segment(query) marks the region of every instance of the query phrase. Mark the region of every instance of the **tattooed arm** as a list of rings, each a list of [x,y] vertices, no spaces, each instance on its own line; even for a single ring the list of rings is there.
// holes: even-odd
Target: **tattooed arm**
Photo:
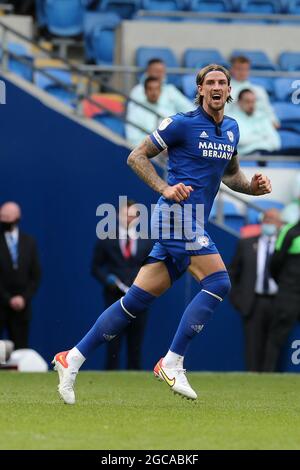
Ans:
[[[242,171],[239,164],[238,156],[234,155],[231,160],[227,167],[222,180],[224,184],[234,191],[246,194],[253,195],[257,196],[270,193],[272,189],[271,184],[269,178],[265,176],[260,173],[257,173],[253,176],[251,181],[248,181],[247,177]]]
[[[132,169],[144,182],[154,190],[162,194],[165,198],[179,202],[189,197],[190,193],[193,189],[189,186],[185,186],[182,182],[173,186],[170,186],[159,176],[150,160],[161,152],[153,143],[149,137],[146,137],[144,141],[130,153],[127,162]]]

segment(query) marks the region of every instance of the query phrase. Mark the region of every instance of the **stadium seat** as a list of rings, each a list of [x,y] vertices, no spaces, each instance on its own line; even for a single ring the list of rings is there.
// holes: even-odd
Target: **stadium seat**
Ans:
[[[289,14],[300,15],[300,0],[289,0],[287,3],[287,13]]]
[[[277,116],[281,123],[281,129],[286,130],[293,130],[297,131],[300,130],[300,107],[292,103],[280,102],[276,102],[272,105]]]
[[[102,0],[99,4],[99,11],[104,12],[113,12],[117,14],[124,19],[128,19],[132,17],[135,12],[139,9],[140,5],[140,0]]]
[[[245,219],[243,215],[239,211],[234,203],[230,201],[224,200],[223,203],[223,209],[224,223],[234,230],[239,232],[241,228],[245,223]],[[218,203],[215,201],[211,210],[210,219],[215,220],[217,219],[217,211]]]
[[[184,75],[182,78],[182,90],[186,97],[187,96],[190,100],[194,100],[195,97],[197,92],[196,79],[195,75],[191,74],[192,75]]]
[[[104,113],[108,110],[114,112],[112,113],[123,115],[125,111],[125,99],[121,95],[111,94],[94,94],[90,96],[94,103],[95,101],[99,106],[98,106],[87,99],[83,100],[82,107],[84,116],[92,119],[95,115]],[[100,108],[102,104],[103,108]]]
[[[250,60],[251,64],[251,69],[255,70],[276,70],[277,66],[275,65],[264,51],[260,50],[237,49],[236,49],[232,51],[231,57],[240,56],[244,56],[248,58]]]
[[[148,61],[154,58],[158,58],[164,61],[164,62],[168,68],[179,67],[178,62],[172,50],[168,48],[143,47],[139,47],[136,51],[136,65],[143,68],[146,68]],[[172,74],[168,74],[168,81],[176,86],[181,87],[181,77]]]
[[[200,12],[213,12],[220,13],[225,12],[232,11],[233,7],[231,0],[191,0],[189,7],[190,10]]]
[[[84,7],[81,0],[45,0],[45,11],[47,27],[50,32],[55,35],[67,37],[70,36],[74,36],[82,33],[83,29],[83,21]]]
[[[241,0],[240,5],[239,11],[245,13],[268,14],[273,14],[280,13],[282,8],[281,1],[279,0]]]
[[[114,27],[102,26],[96,26],[90,38],[90,47],[89,52],[97,64],[112,64],[114,59],[115,39],[115,34]]]
[[[274,81],[274,90],[275,100],[280,101],[291,101],[291,97],[294,92],[295,92],[297,88],[299,91],[300,83],[300,76],[299,79],[295,78],[276,78]],[[297,97],[299,100],[299,93],[297,93]]]
[[[200,68],[205,66],[211,63],[216,63],[221,65],[228,66],[228,64],[225,59],[217,49],[194,49],[190,48],[185,50],[183,58],[183,62],[185,67],[192,68]]]
[[[124,122],[120,119],[107,113],[102,113],[104,114],[99,114],[95,115],[93,119],[95,120],[104,126],[109,128],[109,129],[123,137],[125,137],[125,129]]]
[[[270,97],[273,98],[274,94],[274,79],[270,77],[255,76],[251,76],[250,78],[250,82],[254,84],[252,85],[257,85],[263,87],[267,92]]]
[[[281,151],[290,154],[296,155],[300,155],[300,133],[290,131],[280,130],[279,129],[279,133],[281,141]]]
[[[183,0],[141,0],[141,6],[140,4],[141,9],[152,11],[177,11],[184,10],[185,5],[185,1]]]
[[[117,14],[113,12],[109,13],[93,12],[86,12],[84,16],[83,25],[84,36],[85,46],[85,51],[86,59],[89,60],[95,59],[94,51],[92,45],[92,39],[95,28],[101,27],[104,31],[109,30],[113,36],[113,32],[121,22],[121,17]]]
[[[58,82],[62,82],[62,84],[70,87],[73,85],[71,73],[68,70],[60,69],[45,68],[44,71],[48,74],[54,77],[54,80],[47,76],[41,72],[35,72],[34,81],[37,86],[58,99],[66,104],[71,105],[75,104],[76,98],[76,93],[70,88],[65,88]]]
[[[298,52],[290,52],[286,51],[288,52],[282,52],[279,56],[279,60],[278,60],[280,68],[283,70],[288,71],[296,71],[300,70],[300,53]]]
[[[25,79],[25,80],[32,81],[33,75],[33,69],[32,69],[34,61],[32,54],[28,51],[27,47],[20,43],[16,43],[10,42],[7,46],[8,51],[18,57],[9,56],[8,63],[8,67],[9,71]],[[2,59],[2,55],[3,53],[2,49],[0,49],[0,59]],[[26,63],[18,60],[18,58],[26,60]]]
[[[282,202],[274,200],[266,199],[262,199],[256,198],[253,202],[263,211],[274,208],[281,210],[283,209],[284,205]],[[260,212],[253,208],[249,207],[247,213],[247,217],[249,225],[250,224],[256,224],[260,222]]]

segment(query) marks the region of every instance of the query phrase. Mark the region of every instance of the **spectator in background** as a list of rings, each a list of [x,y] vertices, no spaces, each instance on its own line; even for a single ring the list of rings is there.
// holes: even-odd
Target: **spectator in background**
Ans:
[[[140,83],[133,88],[130,94],[130,98],[145,104],[147,101],[147,97],[145,91],[144,82],[147,77],[153,77],[158,79],[161,83],[161,89],[160,104],[162,108],[166,110],[165,115],[175,114],[179,112],[188,112],[195,108],[192,102],[183,95],[174,85],[167,83],[166,70],[165,63],[160,59],[152,59],[148,62],[145,74],[142,77]],[[171,113],[167,110],[171,108],[172,112]]]
[[[257,99],[255,93],[251,90],[246,88],[241,91],[238,96],[237,107],[232,111],[231,116],[239,123],[240,137],[238,147],[239,155],[246,155],[259,152],[272,152],[277,150],[281,147],[280,135],[274,127],[269,116],[257,108]]]
[[[161,81],[154,77],[149,77],[145,79],[143,87],[145,91],[146,100],[143,104],[149,109],[149,112],[146,108],[132,102],[128,103],[126,119],[131,122],[145,129],[145,132],[129,124],[126,125],[126,138],[133,146],[137,146],[146,136],[154,131],[158,127],[159,123],[163,118],[176,113],[172,107],[171,102],[167,108],[163,107],[160,101],[161,93]],[[158,117],[155,113],[159,113]]]
[[[287,224],[292,224],[297,223],[300,218],[300,172],[297,173],[295,181],[293,185],[293,195],[294,197],[292,201],[282,210],[281,217],[283,222]]]
[[[227,105],[225,109],[226,114],[230,117],[237,105],[237,99],[240,92],[245,89],[250,89],[255,93],[257,106],[257,110],[261,112],[276,129],[281,126],[270,103],[269,97],[266,91],[263,87],[254,84],[249,80],[250,70],[250,62],[248,58],[243,56],[236,56],[231,59],[231,67],[230,72],[232,77],[231,82],[231,95],[233,99],[233,102]]]
[[[29,328],[31,316],[31,300],[38,287],[40,279],[40,269],[36,245],[33,238],[19,230],[19,223],[21,216],[21,211],[19,206],[13,202],[6,202],[0,209],[0,222],[1,226],[0,235],[0,335],[6,329],[10,338],[15,345],[15,349],[27,348],[28,344]]]
[[[266,349],[266,353],[263,370],[266,372],[273,372],[276,370],[280,353],[290,333],[296,322],[300,320],[300,220],[295,224],[289,224],[283,227],[279,235],[276,245],[275,251],[271,260],[271,272],[278,285],[278,292],[274,306],[271,325],[268,333]]]
[[[106,308],[124,296],[124,295],[132,284],[139,270],[152,247],[152,242],[148,239],[135,239],[136,234],[133,222],[137,215],[137,211],[134,201],[128,200],[126,205],[121,206],[119,214],[120,230],[117,235],[117,239],[108,238],[103,240],[98,240],[95,248],[92,266],[92,274],[104,287],[104,296]],[[108,344],[106,364],[106,369],[111,370],[118,369],[119,365],[119,358],[122,339],[125,335],[127,342],[127,368],[130,370],[139,370],[141,367],[141,352],[142,344],[146,322],[146,315],[140,315],[135,321],[129,325],[124,334],[113,339]]]
[[[270,209],[264,213],[261,228],[261,235],[240,240],[238,246],[229,270],[232,286],[230,297],[233,305],[241,314],[243,319],[245,339],[246,367],[248,371],[262,371],[266,355],[266,343],[274,311],[275,299],[277,291],[277,286],[270,274],[270,261],[275,245],[277,234],[281,225],[280,214],[276,209]]]

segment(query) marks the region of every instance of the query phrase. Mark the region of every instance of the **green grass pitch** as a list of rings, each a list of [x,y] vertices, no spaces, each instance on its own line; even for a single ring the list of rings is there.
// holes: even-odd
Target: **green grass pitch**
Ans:
[[[278,375],[189,373],[189,380],[199,395],[197,402],[190,402],[172,394],[166,385],[154,379],[153,375],[147,372],[137,373],[130,372],[110,373],[84,372],[79,375],[77,381],[77,403],[73,406],[64,405],[58,398],[56,391],[57,377],[54,372],[46,374],[26,374],[0,371],[0,449],[142,449],[146,450],[155,449],[165,450],[182,449],[300,449],[300,376],[289,374]]]

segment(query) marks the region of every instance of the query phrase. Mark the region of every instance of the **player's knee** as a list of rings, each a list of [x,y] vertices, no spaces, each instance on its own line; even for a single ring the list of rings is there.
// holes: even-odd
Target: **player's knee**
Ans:
[[[127,314],[132,316],[133,318],[137,315],[147,310],[155,299],[156,297],[135,285],[132,285],[128,291],[125,295],[121,300],[122,307]]]
[[[214,295],[219,297],[223,300],[224,298],[229,292],[231,288],[231,284],[229,276],[227,271],[218,271],[208,276],[201,281],[202,289]]]

